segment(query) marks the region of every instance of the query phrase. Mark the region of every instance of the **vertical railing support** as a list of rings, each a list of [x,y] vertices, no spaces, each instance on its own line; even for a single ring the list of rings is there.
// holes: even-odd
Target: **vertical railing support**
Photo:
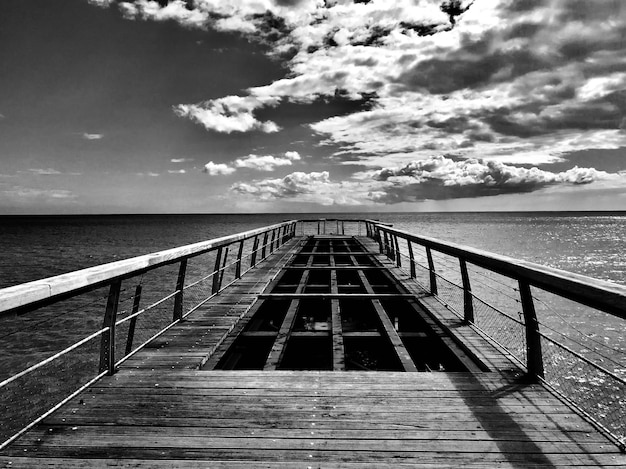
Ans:
[[[230,246],[226,246],[224,249],[223,259],[219,276],[218,291],[220,291],[222,286],[223,278],[225,273],[225,269],[228,257],[229,247]]]
[[[259,244],[259,240],[258,235],[254,237],[254,238],[251,256],[250,266],[251,268],[255,266],[257,257],[257,253]]]
[[[262,260],[265,259],[266,255],[266,251],[268,238],[268,233],[267,230],[264,234],[262,247],[261,250],[261,258]]]
[[[397,267],[402,267],[401,258],[399,246],[398,237],[394,235],[394,239],[395,249],[394,247],[395,253],[396,263]]]
[[[389,259],[391,256],[389,243],[387,231],[383,231],[384,241],[384,246],[385,254]]]
[[[471,290],[471,286],[468,273],[466,261],[459,257],[460,269],[461,274],[464,296],[464,318],[465,322],[470,323],[474,323],[474,319],[473,296]]]
[[[375,235],[376,233],[375,239],[377,239],[379,246],[380,253],[382,254],[384,253],[384,249],[382,237],[380,234],[381,231],[379,227],[377,226],[374,227],[375,231]]]
[[[321,225],[321,222],[322,221],[318,220],[317,229],[317,234],[320,235],[321,233],[320,229]]]
[[[134,334],[138,317],[139,316],[135,316],[131,318],[129,323],[129,327],[126,346],[125,351],[125,355],[128,355],[132,350],[132,346],[134,338]],[[133,304],[131,314],[132,315],[136,314],[139,310],[140,303],[141,299],[142,285],[138,284],[136,287],[134,296],[133,300]]]
[[[121,280],[116,280],[110,286],[104,318],[103,324],[103,328],[108,328],[108,330],[102,334],[100,356],[99,372],[107,371],[108,376],[115,374],[115,329],[117,313],[121,288]]]
[[[438,291],[436,273],[432,256],[431,248],[426,247],[426,251],[429,270],[430,286],[430,291],[432,295],[437,295]]]
[[[220,270],[222,254],[222,247],[220,247],[217,252],[215,262],[212,281],[212,289],[210,293],[215,294],[219,291],[220,275]]]
[[[242,257],[244,245],[244,240],[243,240],[241,241],[240,242],[239,247],[237,255],[237,259],[235,269],[235,278],[238,279],[241,277],[241,271]]]
[[[534,305],[532,294],[529,283],[527,281],[520,279],[519,284],[520,295],[525,322],[527,362],[528,377],[535,381],[539,378],[544,378],[544,372],[541,339],[539,332],[539,326]]]
[[[173,321],[180,320],[182,319],[183,309],[183,302],[184,296],[183,291],[187,265],[187,259],[183,259],[180,264],[176,287],[177,292],[174,298],[174,302]]]
[[[270,253],[273,253],[274,251],[274,244],[276,237],[276,229],[273,229],[272,232],[270,247]]]
[[[407,243],[409,256],[410,268],[410,277],[412,278],[416,278],[416,267],[414,255],[411,241],[407,239]]]

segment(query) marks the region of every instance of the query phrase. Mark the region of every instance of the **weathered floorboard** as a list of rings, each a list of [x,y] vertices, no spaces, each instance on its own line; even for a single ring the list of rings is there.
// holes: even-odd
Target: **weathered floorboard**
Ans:
[[[600,433],[541,385],[528,383],[510,360],[450,312],[434,303],[424,290],[384,256],[377,254],[378,244],[363,238],[363,246],[428,310],[432,320],[446,330],[449,326],[457,337],[446,336],[449,341],[459,341],[491,371],[413,373],[348,371],[233,371],[200,369],[232,332],[236,332],[266,286],[270,284],[299,245],[297,238],[279,249],[233,285],[121,365],[118,373],[97,382],[0,453],[0,468],[97,468],[120,467],[153,468],[268,468],[317,467],[351,469],[413,467],[425,468],[626,467],[626,457]],[[335,330],[340,330],[341,317],[333,318]]]

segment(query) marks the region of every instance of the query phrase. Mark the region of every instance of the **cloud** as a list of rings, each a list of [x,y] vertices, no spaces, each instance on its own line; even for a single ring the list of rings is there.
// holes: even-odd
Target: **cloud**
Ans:
[[[233,192],[265,201],[278,200],[288,200],[300,202],[311,202],[323,205],[361,205],[362,201],[357,198],[359,194],[354,194],[349,190],[354,185],[349,183],[338,183],[330,180],[328,171],[307,173],[301,172],[294,172],[282,178],[272,178],[236,183],[230,187]]]
[[[439,156],[424,160],[412,162],[402,167],[386,168],[361,174],[362,179],[370,177],[376,181],[385,182],[372,196],[372,200],[388,204],[403,202],[413,202],[427,200],[438,200],[471,197],[479,197],[515,193],[529,193],[549,186],[560,185],[584,185],[603,180],[613,180],[621,178],[619,174],[609,173],[591,168],[583,168],[575,167],[563,172],[555,173],[534,168],[517,167],[499,162],[476,159],[459,160]]]
[[[171,174],[185,174],[186,172],[186,170],[184,169],[180,169],[176,170],[168,170],[168,173]]]
[[[102,8],[106,8],[110,6],[116,0],[88,0],[88,3]]]
[[[278,132],[279,128],[273,121],[267,121],[261,122],[254,117],[254,111],[259,108],[278,105],[280,98],[264,98],[229,96],[223,98],[212,100],[199,104],[181,104],[174,107],[174,112],[180,117],[186,117],[197,123],[201,124],[205,129],[229,134],[233,132],[245,132],[254,130],[266,133]]]
[[[160,176],[160,174],[155,172],[150,172],[142,173],[144,172],[140,172],[135,174],[142,177],[146,176],[149,177],[156,177]]]
[[[170,162],[175,163],[183,163],[196,161],[192,158],[172,158],[170,161]]]
[[[297,152],[291,151],[285,153],[284,157],[277,157],[270,155],[258,156],[260,155],[251,154],[245,157],[236,160],[232,165],[236,168],[247,168],[262,171],[272,171],[276,169],[276,167],[283,166],[291,166],[293,161],[301,160],[300,156]]]
[[[57,189],[40,189],[18,186],[14,186],[9,189],[4,190],[0,190],[0,195],[11,199],[15,199],[22,202],[26,199],[38,199],[43,201],[66,200],[72,200],[76,198],[76,196],[72,191]]]
[[[99,140],[103,138],[104,136],[103,134],[93,133],[83,133],[82,136],[84,139],[89,140]]]
[[[237,32],[250,40],[265,43],[269,56],[279,58],[287,69],[285,77],[242,91],[242,96],[228,96],[199,103],[176,105],[173,111],[212,131],[228,133],[258,131],[268,133],[280,130],[273,120],[259,120],[257,113],[263,109],[265,115],[281,103],[310,103],[322,98],[358,100],[368,98],[369,108],[311,123],[310,127],[330,149],[335,163],[358,163],[375,168],[402,165],[431,158],[433,154],[453,154],[466,159],[479,158],[509,164],[540,164],[558,160],[569,153],[591,149],[613,149],[626,146],[626,41],[626,2],[614,0],[477,0],[449,1],[413,0],[355,2],[306,0],[298,1],[244,0],[225,2],[208,0],[161,2],[141,0],[119,4],[127,18],[156,21],[176,21],[185,27]]]
[[[328,172],[294,172],[282,178],[270,178],[234,183],[230,190],[241,195],[265,201],[280,200],[305,203],[315,202],[324,205],[371,205],[481,197],[508,194],[518,194],[534,192],[549,187],[579,186],[606,181],[620,185],[626,184],[626,174],[610,173],[589,168],[575,167],[563,172],[551,172],[534,168],[527,168],[508,165],[499,162],[474,159],[458,160],[437,155],[427,160],[414,161],[404,166],[364,171],[356,174],[353,179],[346,181],[333,181]]]
[[[241,168],[245,168],[260,171],[274,171],[277,167],[284,166],[291,166],[293,162],[301,160],[299,153],[294,151],[287,151],[284,156],[262,155],[251,154],[237,159],[230,165],[224,164],[217,164],[210,162],[205,165],[204,171],[211,175],[230,174]]]
[[[52,168],[32,168],[27,170],[29,173],[37,175],[57,175],[64,174],[59,171]]]
[[[203,168],[203,172],[207,173],[211,176],[223,175],[227,175],[231,174],[237,170],[225,164],[217,164],[212,162],[208,162]]]

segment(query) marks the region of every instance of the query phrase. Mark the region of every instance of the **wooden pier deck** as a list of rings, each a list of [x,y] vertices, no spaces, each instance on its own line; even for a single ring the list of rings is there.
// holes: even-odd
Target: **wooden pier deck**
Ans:
[[[326,467],[330,468],[443,467],[626,467],[626,456],[610,441],[541,384],[531,383],[504,353],[431,298],[423,288],[378,251],[378,245],[368,238],[335,237],[360,243],[376,271],[384,270],[403,290],[413,306],[458,359],[463,371],[420,371],[418,361],[409,356],[400,339],[408,336],[381,316],[382,332],[339,332],[342,322],[334,306],[351,295],[338,289],[336,273],[344,267],[364,278],[368,266],[315,265],[312,259],[304,261],[304,267],[292,264],[305,245],[304,238],[292,238],[263,262],[121,365],[117,372],[98,381],[0,452],[0,467],[75,468],[129,467],[142,468],[199,468]],[[332,303],[333,316],[330,330],[299,331],[295,317],[288,311],[280,329],[272,335],[266,331],[251,331],[249,325],[261,302],[279,299],[295,302],[307,300],[306,280],[301,279],[292,293],[276,292],[277,281],[290,269],[332,272],[329,292],[316,294]],[[351,369],[343,354],[331,356],[331,370],[280,369],[287,341],[312,338],[332,340],[334,353],[342,350],[344,341],[386,336],[404,371],[368,371]],[[273,345],[262,369],[219,369],[237,337],[271,337]],[[367,277],[356,297],[378,305],[387,298]],[[329,256],[350,254],[321,250],[317,244],[307,255]]]

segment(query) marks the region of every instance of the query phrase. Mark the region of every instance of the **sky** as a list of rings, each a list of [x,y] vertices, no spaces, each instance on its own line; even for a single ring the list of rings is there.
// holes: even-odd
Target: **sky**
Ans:
[[[0,5],[0,214],[165,213],[606,210],[626,210],[626,2],[622,0],[217,0],[123,1],[101,0],[1,0]]]

